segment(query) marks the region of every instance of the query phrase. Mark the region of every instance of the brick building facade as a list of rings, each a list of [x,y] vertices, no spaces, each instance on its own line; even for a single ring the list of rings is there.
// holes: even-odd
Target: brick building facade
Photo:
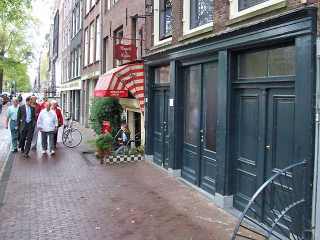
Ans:
[[[205,0],[197,1],[181,0],[177,1],[155,0],[153,4],[153,14],[146,19],[146,49],[145,63],[146,79],[146,153],[155,162],[177,175],[197,188],[210,194],[216,203],[222,207],[243,210],[253,194],[269,177],[280,169],[305,159],[308,165],[306,172],[306,185],[288,186],[295,193],[305,189],[305,198],[308,204],[299,217],[303,219],[299,224],[307,231],[311,229],[314,223],[311,215],[317,211],[311,209],[313,192],[316,188],[311,189],[315,159],[316,111],[316,39],[319,34],[318,1],[276,0],[248,0],[217,1]],[[266,209],[260,209],[261,219],[266,218]],[[266,200],[262,200],[262,205],[266,205]]]
[[[118,72],[117,74],[122,78],[121,73],[124,77],[123,78],[122,82],[128,84],[132,81],[129,76],[124,76],[130,73],[136,64],[142,65],[142,57],[144,54],[145,44],[144,13],[145,9],[144,4],[144,0],[138,0],[134,1],[126,0],[121,0],[117,1],[103,1],[102,6],[102,14],[103,18],[102,23],[102,32],[101,73],[102,71],[101,79],[102,85],[111,73]],[[131,138],[136,139],[136,145],[144,145],[144,125],[143,106],[140,105],[141,101],[137,97],[137,87],[130,90],[129,96],[124,98],[120,98],[120,103],[124,109],[123,120],[127,122],[129,128],[131,133]],[[115,46],[119,44],[133,46],[136,53],[136,59],[124,60],[116,60]],[[139,91],[141,92],[139,96],[143,100],[143,78],[140,84],[141,86]],[[121,71],[124,67],[130,70],[125,69]],[[129,89],[127,86],[125,89]]]

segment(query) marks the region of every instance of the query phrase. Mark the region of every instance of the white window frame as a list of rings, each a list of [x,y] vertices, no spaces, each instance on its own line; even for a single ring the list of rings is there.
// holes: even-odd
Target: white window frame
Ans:
[[[89,43],[89,64],[93,64],[95,60],[95,21],[93,21],[90,26],[90,32],[89,30],[90,35],[89,40],[90,38]]]
[[[89,26],[86,30],[85,28],[85,44],[84,48],[85,46],[84,53],[84,66],[87,66],[88,64],[89,47],[89,32],[90,28]]]
[[[191,29],[191,8],[190,1],[193,1],[191,0],[183,0],[183,35],[185,35],[193,33],[209,27],[213,27],[213,19],[212,22],[199,26],[195,28]],[[233,0],[229,0],[231,1]]]
[[[154,3],[154,44],[155,46],[158,45],[166,43],[170,43],[172,41],[172,37],[167,38],[162,40],[160,40],[160,0],[155,0]]]
[[[246,9],[240,11],[238,10],[239,0],[230,0],[230,19],[232,19],[243,16],[245,15],[259,10],[279,3],[285,2],[287,0],[270,0],[256,5]]]
[[[100,16],[97,16],[96,21],[96,44],[95,55],[95,59],[96,61],[100,61],[101,44],[101,21]]]

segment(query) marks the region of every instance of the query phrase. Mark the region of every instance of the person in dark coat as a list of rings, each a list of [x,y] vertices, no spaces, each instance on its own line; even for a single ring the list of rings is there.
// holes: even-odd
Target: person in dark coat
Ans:
[[[26,104],[22,105],[19,107],[17,117],[18,127],[19,133],[20,131],[19,147],[24,155],[25,158],[28,158],[34,131],[35,126],[36,122],[36,115],[34,107],[31,106],[31,98],[27,96],[26,100]]]

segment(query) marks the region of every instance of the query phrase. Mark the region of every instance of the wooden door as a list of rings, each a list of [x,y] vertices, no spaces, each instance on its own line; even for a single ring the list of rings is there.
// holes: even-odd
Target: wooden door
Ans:
[[[154,129],[154,134],[153,132],[154,138],[153,142],[154,156],[154,160],[157,164],[161,166],[168,167],[168,144],[169,140],[168,131],[168,89],[158,89],[154,91],[154,114],[153,118],[154,124],[153,123]]]

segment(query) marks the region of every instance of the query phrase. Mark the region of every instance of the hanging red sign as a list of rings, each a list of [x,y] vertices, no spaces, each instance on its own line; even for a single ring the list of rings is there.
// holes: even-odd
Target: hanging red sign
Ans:
[[[126,60],[135,61],[137,58],[137,47],[133,45],[130,45],[119,44],[115,45],[115,58],[119,60]]]

